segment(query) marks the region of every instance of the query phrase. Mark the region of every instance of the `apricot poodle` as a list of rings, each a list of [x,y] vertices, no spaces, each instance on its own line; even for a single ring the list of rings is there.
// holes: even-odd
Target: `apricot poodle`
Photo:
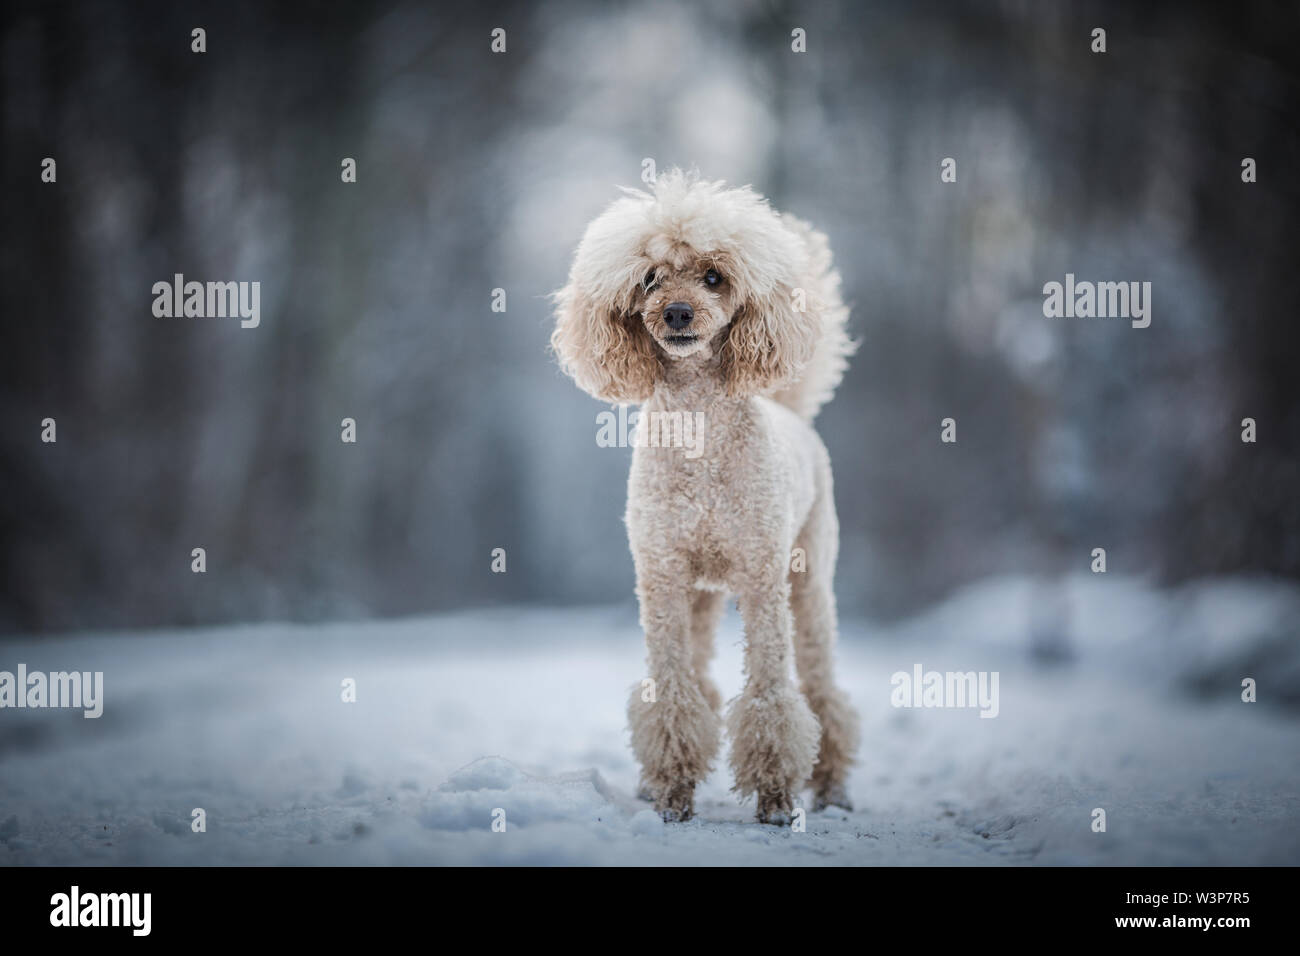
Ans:
[[[857,746],[859,719],[832,679],[832,653],[837,627],[833,580],[839,538],[829,453],[810,423],[840,381],[854,347],[846,332],[847,314],[825,236],[791,215],[778,213],[749,188],[731,188],[674,170],[659,177],[651,192],[628,190],[589,225],[577,249],[567,284],[555,294],[557,325],[550,340],[564,370],[588,393],[610,403],[643,403],[631,466],[626,519],[648,652],[648,679],[633,686],[628,712],[633,749],[642,769],[642,793],[669,822],[693,816],[695,787],[710,771],[723,728],[721,697],[708,674],[714,632],[728,594],[736,595],[745,630],[745,686],[725,716],[736,793],[756,796],[758,821],[786,825],[802,787],[811,786],[816,810],[833,804],[849,808],[845,781]],[[684,417],[703,424],[702,454],[673,440]]]

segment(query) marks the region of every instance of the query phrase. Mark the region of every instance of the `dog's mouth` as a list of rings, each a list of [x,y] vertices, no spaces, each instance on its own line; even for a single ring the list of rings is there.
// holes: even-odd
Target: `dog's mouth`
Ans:
[[[675,334],[664,336],[663,341],[669,344],[678,345],[686,345],[697,341],[699,336],[692,334]]]

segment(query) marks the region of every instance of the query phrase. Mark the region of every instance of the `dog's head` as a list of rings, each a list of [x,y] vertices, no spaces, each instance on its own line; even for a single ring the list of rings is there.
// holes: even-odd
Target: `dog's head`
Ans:
[[[813,350],[818,332],[818,303],[807,301],[814,291],[797,289],[796,276],[803,274],[808,252],[801,235],[749,188],[727,189],[722,182],[704,182],[676,170],[660,175],[652,193],[630,190],[590,224],[577,250],[567,285],[555,294],[558,323],[550,340],[564,369],[581,388],[598,398],[613,402],[638,402],[649,398],[668,363],[699,355],[717,355],[729,395],[741,396],[770,390],[796,377]]]

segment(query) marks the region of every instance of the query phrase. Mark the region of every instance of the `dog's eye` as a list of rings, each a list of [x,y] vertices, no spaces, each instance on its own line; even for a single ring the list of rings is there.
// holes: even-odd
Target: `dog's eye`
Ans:
[[[715,269],[709,269],[705,274],[704,279],[705,283],[710,286],[716,286],[721,283],[722,277]]]
[[[643,281],[643,288],[647,293],[653,290],[657,284],[656,272],[653,270],[647,273]]]

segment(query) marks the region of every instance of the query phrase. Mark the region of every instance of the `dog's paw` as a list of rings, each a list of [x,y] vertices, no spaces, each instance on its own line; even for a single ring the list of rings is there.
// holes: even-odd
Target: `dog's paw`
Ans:
[[[679,822],[684,822],[692,818],[694,811],[693,801],[694,795],[694,783],[689,784],[680,784],[667,789],[662,799],[656,801],[656,809],[666,823]]]
[[[759,823],[778,826],[788,826],[792,819],[793,806],[791,794],[785,791],[761,791],[758,796],[756,817]]]
[[[843,783],[837,783],[821,786],[815,790],[813,807],[814,811],[822,811],[834,806],[851,812],[854,808],[851,800]]]

